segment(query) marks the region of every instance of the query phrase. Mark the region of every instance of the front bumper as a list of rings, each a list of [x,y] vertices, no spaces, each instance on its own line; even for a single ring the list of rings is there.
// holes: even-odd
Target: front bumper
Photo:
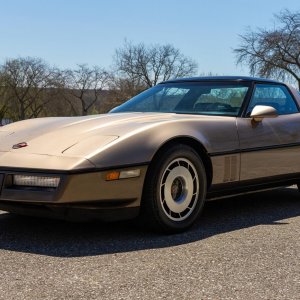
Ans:
[[[61,219],[101,219],[107,221],[135,217],[138,213],[140,205],[147,167],[147,165],[133,167],[141,170],[139,177],[107,181],[105,179],[108,171],[90,171],[85,173],[81,169],[80,173],[70,173],[66,172],[54,173],[43,172],[42,170],[35,171],[23,169],[17,170],[0,170],[0,210],[18,213],[18,214],[33,215],[44,217],[57,217]],[[12,178],[14,174],[30,175],[35,176],[59,176],[61,179],[58,188],[18,187],[13,185]],[[113,169],[119,171],[130,170],[132,167]]]

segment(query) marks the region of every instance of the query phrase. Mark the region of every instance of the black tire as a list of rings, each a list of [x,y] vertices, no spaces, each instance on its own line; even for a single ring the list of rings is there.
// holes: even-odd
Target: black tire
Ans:
[[[161,232],[170,233],[182,232],[191,226],[195,221],[199,215],[205,202],[207,183],[205,168],[200,157],[193,148],[182,144],[171,145],[166,151],[159,154],[149,167],[145,182],[142,203],[142,221],[148,226]]]

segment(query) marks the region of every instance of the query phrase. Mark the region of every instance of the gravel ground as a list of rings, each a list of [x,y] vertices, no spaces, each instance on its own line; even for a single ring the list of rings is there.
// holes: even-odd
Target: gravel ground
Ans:
[[[0,213],[0,299],[164,299],[300,299],[300,194],[294,189],[289,188],[208,203],[201,218],[191,230],[183,234],[164,236],[145,231],[139,228],[132,222],[106,224],[96,223],[82,224],[13,216],[5,213]]]

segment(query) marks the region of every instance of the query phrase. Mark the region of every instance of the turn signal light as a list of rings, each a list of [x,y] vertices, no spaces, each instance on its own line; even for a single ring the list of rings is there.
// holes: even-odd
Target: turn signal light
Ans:
[[[135,170],[131,170],[117,171],[112,171],[106,174],[106,181],[111,181],[121,179],[132,178],[141,176],[140,175],[140,169],[133,169]]]
[[[140,176],[140,170],[138,169],[134,169],[136,170],[131,170],[121,171],[120,174],[120,179],[128,178],[132,178]]]
[[[109,181],[118,180],[120,176],[120,172],[114,171],[111,172],[106,174],[106,181]]]

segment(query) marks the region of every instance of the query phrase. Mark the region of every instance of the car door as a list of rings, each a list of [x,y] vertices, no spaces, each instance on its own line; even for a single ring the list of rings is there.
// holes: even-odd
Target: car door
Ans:
[[[244,118],[237,118],[237,126],[239,135],[241,155],[241,159],[240,180],[248,180],[283,175],[289,175],[300,172],[300,117],[299,108],[289,90],[285,85],[275,84],[256,84]],[[257,105],[266,105],[274,107],[277,110],[278,116],[274,118],[264,118],[260,121],[254,121],[250,116],[252,109]]]

